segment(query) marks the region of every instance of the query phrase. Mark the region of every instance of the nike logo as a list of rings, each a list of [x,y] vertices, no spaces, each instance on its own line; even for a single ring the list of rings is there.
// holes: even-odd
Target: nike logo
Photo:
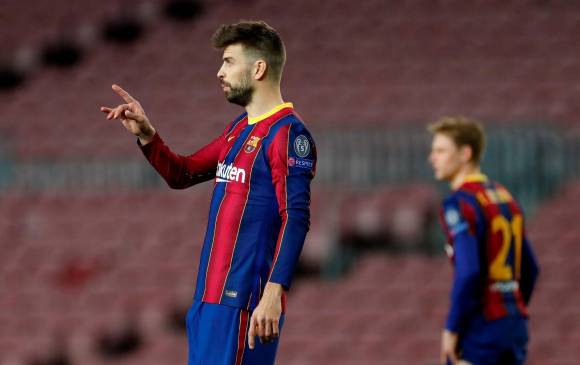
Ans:
[[[234,138],[236,137],[234,136],[230,136],[229,138],[228,136],[227,142],[229,142]]]
[[[223,182],[228,183],[232,181],[220,178],[216,178],[216,182]]]

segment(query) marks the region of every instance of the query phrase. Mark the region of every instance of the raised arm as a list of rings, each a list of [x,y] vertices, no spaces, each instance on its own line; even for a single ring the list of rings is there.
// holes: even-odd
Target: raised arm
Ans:
[[[224,141],[225,132],[198,151],[188,156],[183,156],[175,153],[166,145],[153,126],[146,115],[140,103],[127,92],[117,85],[112,85],[113,90],[126,102],[115,107],[101,107],[101,111],[107,114],[107,119],[118,119],[128,131],[138,137],[138,143],[146,158],[172,189],[182,189],[214,178],[220,151]]]

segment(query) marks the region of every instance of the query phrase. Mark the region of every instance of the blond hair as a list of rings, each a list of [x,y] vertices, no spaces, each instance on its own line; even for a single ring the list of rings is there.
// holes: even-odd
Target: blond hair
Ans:
[[[467,146],[471,148],[472,152],[471,163],[479,164],[481,161],[485,147],[485,134],[484,129],[479,121],[461,116],[447,116],[442,118],[441,118],[428,126],[428,130],[433,134],[443,134],[451,138],[458,147]]]

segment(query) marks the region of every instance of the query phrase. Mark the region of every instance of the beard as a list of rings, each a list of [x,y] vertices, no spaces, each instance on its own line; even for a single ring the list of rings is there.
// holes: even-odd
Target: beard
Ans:
[[[239,105],[245,107],[252,101],[252,97],[254,92],[254,87],[251,85],[249,72],[244,74],[242,78],[239,86],[235,87],[230,84],[225,85],[230,87],[230,92],[225,92],[225,96],[228,102]]]

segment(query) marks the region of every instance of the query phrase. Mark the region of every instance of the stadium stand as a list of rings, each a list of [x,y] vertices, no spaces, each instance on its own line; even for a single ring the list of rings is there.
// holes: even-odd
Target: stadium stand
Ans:
[[[121,9],[120,3],[111,1],[105,2],[68,3],[63,1],[51,2],[36,1],[27,3],[15,0],[5,0],[0,10],[2,17],[3,30],[0,34],[0,41],[3,45],[4,57],[8,57],[22,48],[29,48],[40,47],[46,42],[64,34],[74,34],[76,30],[84,24],[96,25],[107,16],[111,16]]]
[[[13,325],[3,326],[0,344],[7,346],[11,351],[0,351],[0,358],[12,355],[32,356],[41,349],[29,338],[45,341],[54,336],[65,336],[66,343],[78,336],[96,336],[120,323],[119,316],[134,313],[137,317],[148,311],[169,311],[172,305],[182,305],[181,301],[190,302],[192,282],[201,239],[191,232],[203,235],[206,217],[198,215],[197,205],[207,206],[208,192],[200,191],[198,195],[160,194],[140,194],[36,196],[19,195],[2,197],[2,217],[12,217],[2,232],[3,263],[1,277],[2,318]],[[9,346],[13,342],[27,344],[21,348]],[[159,208],[172,206],[170,210]]]
[[[2,127],[15,138],[19,156],[114,156],[131,152],[131,147],[111,125],[106,127],[94,105],[117,103],[115,96],[108,92],[111,83],[118,82],[140,99],[165,136],[179,150],[190,151],[220,131],[224,123],[235,115],[234,107],[224,107],[215,76],[219,63],[219,54],[211,51],[209,37],[219,24],[241,18],[264,18],[277,25],[286,41],[289,55],[285,84],[287,99],[295,102],[306,120],[313,125],[349,124],[356,120],[359,125],[431,120],[443,114],[460,113],[496,120],[548,120],[572,127],[578,115],[577,102],[580,68],[573,53],[579,8],[571,2],[529,2],[528,7],[520,3],[480,2],[474,12],[455,1],[424,7],[412,1],[388,5],[381,1],[367,1],[364,6],[346,0],[331,6],[302,1],[283,6],[266,1],[214,2],[192,26],[154,22],[139,42],[124,49],[110,44],[99,44],[90,51],[84,64],[71,70],[42,70],[26,86],[10,93],[0,101],[0,118],[4,121]],[[116,16],[110,4],[94,14]],[[312,21],[293,26],[307,12]],[[26,20],[11,23],[17,30],[25,28]],[[185,127],[197,130],[193,136],[181,132]],[[29,144],[30,134],[45,137]],[[47,94],[52,96],[50,103],[39,103]],[[100,135],[100,144],[94,144],[94,135]],[[358,14],[344,21],[344,14]],[[352,105],[352,108],[337,108],[336,105]]]
[[[167,324],[173,310],[184,308],[189,302],[199,246],[204,229],[207,191],[153,193],[40,195],[36,196],[3,194],[0,205],[3,217],[12,217],[2,224],[1,300],[0,357],[7,362],[7,355],[28,358],[46,353],[59,341],[65,341],[67,352],[78,359],[76,363],[106,363],[95,354],[96,339],[133,322],[143,336],[142,345],[135,353],[119,359],[120,363],[155,363],[156,359],[171,355],[177,362],[184,357],[184,338]],[[290,294],[289,312],[281,347],[280,364],[398,364],[429,364],[436,360],[438,332],[446,310],[450,270],[445,258],[414,255],[391,256],[383,254],[367,254],[358,260],[348,276],[335,281],[301,280]],[[580,184],[576,183],[564,188],[550,204],[545,205],[528,224],[543,270],[540,286],[531,308],[532,320],[531,364],[573,364],[577,355],[580,319],[574,294],[580,289],[573,280],[580,266],[573,254],[580,232],[569,229],[576,219],[575,207],[569,203],[580,199]],[[314,328],[324,332],[313,336]]]

